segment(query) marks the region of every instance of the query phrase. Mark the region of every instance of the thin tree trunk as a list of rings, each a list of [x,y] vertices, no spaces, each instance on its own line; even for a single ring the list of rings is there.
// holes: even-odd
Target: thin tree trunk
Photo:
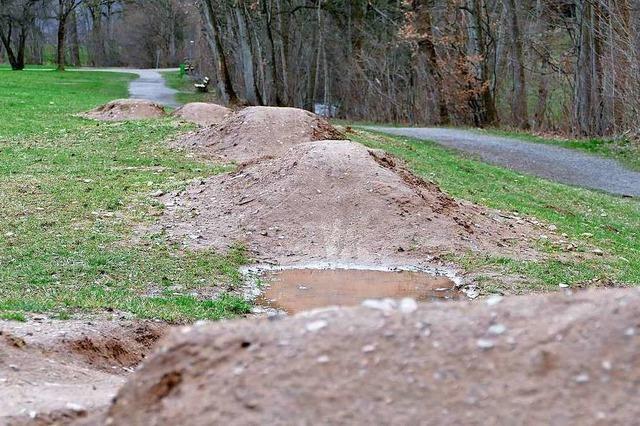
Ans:
[[[56,57],[57,69],[59,71],[64,71],[65,67],[65,46],[66,24],[67,15],[65,9],[63,0],[59,0],[58,17],[57,44],[57,59]]]
[[[429,68],[429,71],[434,81],[438,107],[438,124],[446,125],[450,123],[449,112],[443,89],[443,80],[434,41],[431,13],[429,8],[431,2],[424,0],[418,1],[414,0],[414,10],[417,9],[417,17],[418,23],[416,28],[421,37],[418,43],[419,50],[425,54]]]
[[[204,0],[201,6],[201,13],[204,15],[208,30],[209,35],[208,39],[216,65],[217,76],[221,93],[226,102],[232,105],[236,105],[240,102],[234,89],[222,43],[219,31],[219,27],[215,13],[212,5],[211,0]]]
[[[70,21],[69,24],[69,30],[71,59],[71,63],[75,66],[81,66],[80,51],[80,42],[79,44],[77,17],[74,9],[69,16]]]
[[[245,98],[248,103],[252,105],[258,105],[259,103],[256,88],[256,81],[254,71],[254,60],[249,37],[245,11],[243,2],[240,0],[236,0],[234,10],[235,15],[238,28],[238,33],[242,62]]]
[[[511,32],[511,66],[513,70],[512,116],[513,123],[518,127],[524,129],[529,129],[527,101],[527,95],[525,71],[524,65],[523,44],[517,9],[515,0],[505,0],[505,5],[508,13]]]

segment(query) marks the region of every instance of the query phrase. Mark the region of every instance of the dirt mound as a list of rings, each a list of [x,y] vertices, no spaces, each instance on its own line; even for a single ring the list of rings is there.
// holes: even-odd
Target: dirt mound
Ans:
[[[202,126],[210,126],[220,124],[231,112],[231,110],[218,104],[196,102],[187,104],[175,110],[172,114],[186,121],[198,124]]]
[[[166,207],[160,226],[169,236],[185,243],[188,247],[226,249],[237,241],[243,241],[258,258],[289,264],[307,261],[377,264],[418,264],[444,252],[478,250],[490,253],[517,253],[521,257],[535,254],[527,246],[526,238],[534,232],[529,226],[474,205],[456,201],[443,193],[433,184],[423,181],[398,165],[393,157],[350,141],[320,141],[296,145],[281,157],[248,165],[232,174],[218,176],[192,184],[182,193],[164,196]]]
[[[132,99],[119,99],[107,103],[83,114],[82,117],[103,121],[121,121],[146,119],[163,117],[165,113],[163,106],[148,100]]]
[[[294,108],[260,107],[248,107],[230,115],[217,126],[201,130],[187,135],[177,142],[177,146],[196,150],[205,155],[229,161],[245,162],[280,155],[292,146],[304,142],[321,140],[342,139],[342,135],[325,120],[307,111]]]
[[[636,289],[566,295],[557,294],[488,299],[486,303],[455,302],[418,305],[406,299],[391,311],[365,307],[310,313],[279,321],[248,321],[197,326],[176,331],[119,392],[114,404],[108,409],[109,424],[288,424],[292,418],[301,424],[462,424],[485,425],[516,424],[631,424],[640,416],[640,408],[633,397],[640,376],[638,342],[640,318],[640,293]]]
[[[125,379],[142,360],[166,329],[164,325],[151,322],[107,321],[52,321],[41,318],[26,323],[0,322],[0,420],[0,424],[66,424],[75,418],[80,417],[107,404]]]

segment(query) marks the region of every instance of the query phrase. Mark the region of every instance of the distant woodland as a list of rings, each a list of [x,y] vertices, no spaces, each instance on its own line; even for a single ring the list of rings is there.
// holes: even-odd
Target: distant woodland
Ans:
[[[311,109],[317,104],[325,105],[342,118],[369,121],[529,129],[576,136],[637,138],[640,134],[640,4],[634,0],[168,0],[0,0],[0,59],[18,70],[29,64],[53,63],[61,69],[68,65],[158,67],[175,66],[188,60],[194,64],[196,77],[210,76],[221,102],[235,104],[294,106]]]

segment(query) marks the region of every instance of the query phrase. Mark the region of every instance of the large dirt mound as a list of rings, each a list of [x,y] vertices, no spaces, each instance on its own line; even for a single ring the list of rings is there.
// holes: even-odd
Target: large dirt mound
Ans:
[[[210,126],[220,124],[231,112],[231,110],[220,105],[209,103],[193,102],[195,103],[189,103],[175,110],[172,115],[179,117],[184,120],[190,122],[203,126]]]
[[[294,108],[262,107],[248,107],[228,116],[224,121],[217,126],[186,135],[176,143],[180,147],[194,149],[205,155],[229,161],[245,162],[280,155],[293,145],[310,141],[334,139],[343,139],[342,135],[325,120],[307,111]]]
[[[163,117],[165,113],[163,106],[148,100],[134,99],[119,99],[107,103],[81,115],[87,118],[103,121],[121,121],[146,119]]]
[[[557,294],[516,297],[507,300],[490,299],[485,303],[454,302],[418,305],[406,299],[396,310],[384,311],[365,307],[302,314],[282,321],[248,321],[197,326],[175,331],[120,391],[108,414],[110,424],[144,425],[273,424],[434,424],[496,425],[507,424],[634,424],[640,413],[635,397],[640,376],[638,342],[640,334],[640,291],[632,290],[580,293],[569,297]]]
[[[528,226],[474,205],[453,200],[434,185],[418,178],[397,164],[394,157],[349,141],[320,141],[296,145],[279,158],[247,165],[233,174],[218,176],[192,184],[183,193],[165,196],[166,211],[160,226],[172,238],[184,241],[189,247],[225,249],[237,241],[243,241],[258,258],[283,263],[307,261],[351,262],[370,264],[417,264],[441,253],[478,250],[490,253],[517,253],[521,258],[533,254],[526,241],[535,231]]]
[[[142,360],[165,331],[166,326],[152,322],[132,321],[56,321],[39,318],[26,323],[0,322],[0,424],[65,424],[72,419],[86,414],[108,404],[125,379]]]

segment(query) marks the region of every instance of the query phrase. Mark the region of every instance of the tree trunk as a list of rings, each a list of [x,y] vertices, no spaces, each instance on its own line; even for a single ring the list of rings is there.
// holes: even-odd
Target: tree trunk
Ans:
[[[81,66],[80,50],[80,46],[78,34],[78,28],[77,17],[74,9],[69,16],[70,21],[69,24],[70,49],[71,57],[71,64],[77,67]]]
[[[57,58],[56,56],[57,70],[60,71],[64,71],[65,67],[65,46],[66,24],[67,15],[64,6],[63,0],[59,0],[58,17],[57,44]]]
[[[234,89],[222,43],[217,18],[212,5],[211,0],[204,0],[201,6],[201,13],[204,17],[207,25],[209,35],[208,39],[216,65],[217,77],[221,94],[227,103],[234,105],[239,104],[239,99]]]
[[[489,72],[487,43],[483,18],[485,10],[484,0],[468,0],[466,11],[468,18],[467,28],[469,41],[468,46],[468,53],[473,60],[473,66],[476,81],[472,85],[473,92],[470,97],[469,102],[473,115],[474,124],[479,127],[498,124],[498,116],[491,83],[489,79]]]
[[[524,63],[523,44],[518,15],[518,11],[514,0],[506,0],[504,3],[508,13],[511,32],[511,65],[513,72],[512,112],[512,119],[514,124],[521,129],[529,129],[527,101],[527,95]]]
[[[246,19],[246,15],[243,2],[238,0],[235,3],[234,11],[238,28],[238,34],[242,63],[245,99],[250,105],[259,105],[258,96],[256,89],[256,82],[254,70],[254,59],[251,47],[251,42],[249,38],[248,27]]]
[[[450,123],[449,112],[443,89],[443,81],[434,41],[431,13],[429,8],[430,2],[425,0],[414,0],[414,10],[416,10],[417,23],[416,29],[420,37],[418,45],[419,50],[425,54],[429,68],[429,72],[434,82],[437,99],[438,109],[438,119],[437,124],[446,125]]]
[[[7,57],[13,71],[19,71],[24,69],[24,54],[26,35],[24,28],[21,28],[21,33],[19,37],[18,48],[17,52],[14,51],[14,47],[12,45],[13,31],[13,27],[10,22],[6,27],[7,29],[7,33],[5,33],[3,28],[0,28],[0,38],[6,51]]]
[[[272,11],[270,6],[266,0],[262,0],[262,12],[265,17],[267,33],[267,39],[269,43],[270,55],[270,68],[274,86],[275,98],[275,102],[277,106],[283,106],[287,103],[284,100],[283,87],[282,80],[279,73],[278,74],[276,45],[273,30]]]
[[[590,2],[577,1],[577,8],[579,36],[577,42],[577,56],[575,78],[574,105],[574,133],[580,136],[586,136],[594,134],[597,128],[597,93],[599,89],[597,70],[596,45],[593,24],[593,9]]]

